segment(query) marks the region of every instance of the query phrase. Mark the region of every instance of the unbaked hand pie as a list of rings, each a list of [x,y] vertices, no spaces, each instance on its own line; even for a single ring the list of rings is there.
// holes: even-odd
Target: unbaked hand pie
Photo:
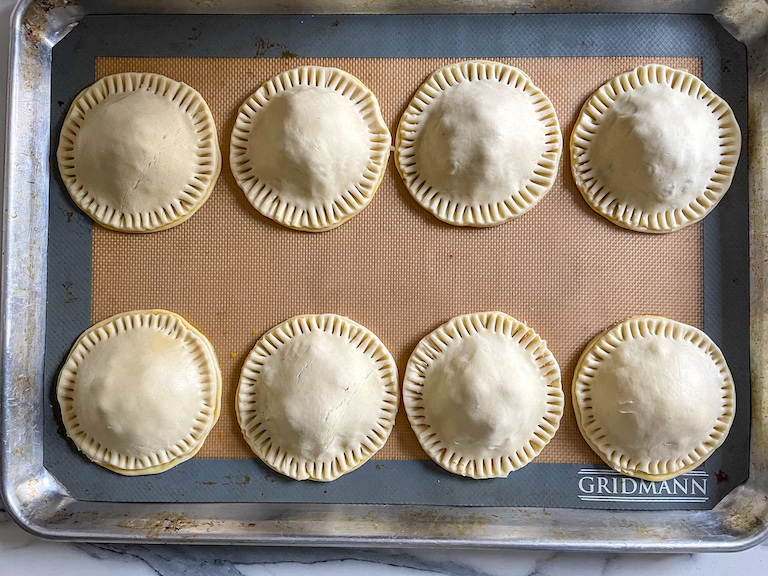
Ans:
[[[498,312],[489,312],[456,317],[434,331],[421,340],[408,361],[403,384],[403,399],[409,421],[423,449],[437,463],[450,472],[479,479],[505,476],[532,461],[553,437],[559,426],[564,404],[559,367],[543,339],[531,329],[508,315]]]
[[[215,125],[210,110],[200,94],[189,86],[157,74],[141,73],[123,73],[105,77],[83,91],[76,97],[63,123],[57,154],[59,168],[64,184],[77,205],[96,221],[108,228],[125,232],[151,232],[170,228],[188,219],[208,198],[220,173],[221,159]]]
[[[364,327],[346,318],[332,314],[296,316],[270,330],[257,343],[244,363],[236,397],[237,418],[246,441],[257,456],[274,470],[297,480],[331,481],[363,464],[384,445],[394,425],[398,404],[398,374],[393,358],[378,338]]]
[[[522,70],[498,62],[482,61],[467,61],[446,66],[434,72],[416,93],[401,118],[396,135],[396,165],[410,193],[421,206],[446,223],[461,226],[493,226],[520,215],[534,206],[551,189],[557,172],[562,146],[562,138],[555,110],[547,97]]]
[[[57,394],[66,431],[79,450],[95,463],[123,475],[142,475],[162,472],[194,456],[200,449],[219,416],[221,395],[221,373],[213,347],[205,336],[178,315],[164,310],[148,310],[124,313],[100,322],[84,332],[74,345],[59,375]]]
[[[282,73],[266,82],[242,104],[236,119],[230,145],[230,165],[236,180],[253,206],[263,215],[287,227],[308,231],[324,231],[337,227],[362,210],[370,202],[380,183],[389,156],[391,136],[383,120],[377,99],[357,78],[339,69],[315,66],[303,66]]]
[[[696,328],[659,316],[641,316],[624,321],[592,340],[581,355],[575,371],[572,389],[573,402],[578,425],[587,443],[611,467],[624,474],[650,480],[669,479],[694,469],[704,462],[725,440],[733,420],[735,411],[735,390],[731,375],[722,353],[706,334]]]
[[[581,194],[595,211],[620,226],[637,231],[653,233],[672,232],[702,219],[718,204],[730,186],[741,150],[741,133],[731,108],[696,77],[686,72],[651,63],[616,77],[598,89],[583,106],[571,137],[570,146],[572,173]]]

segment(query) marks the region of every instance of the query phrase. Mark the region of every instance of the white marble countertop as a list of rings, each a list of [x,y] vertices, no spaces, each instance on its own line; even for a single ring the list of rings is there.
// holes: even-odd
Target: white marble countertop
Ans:
[[[448,550],[385,550],[252,547],[236,546],[132,545],[84,544],[48,542],[28,534],[15,525],[5,513],[0,510],[0,576],[46,574],[85,576],[109,574],[124,576],[164,575],[207,576],[289,576],[305,574],[335,576],[395,576],[441,574],[464,576],[568,576],[593,574],[605,576],[646,576],[650,574],[683,576],[692,575],[768,574],[768,544],[737,553],[671,555],[523,552],[486,550],[482,551]]]
[[[755,575],[768,574],[768,542],[744,552],[725,554],[667,555],[611,554],[441,550],[390,550],[230,547],[163,545],[121,545],[64,543],[44,541],[19,529],[0,506],[0,576],[36,574],[48,574],[85,576],[106,574],[133,575],[185,575],[230,576],[311,574],[316,575],[385,575],[450,574],[471,576],[488,575],[537,575],[544,576],[594,574],[610,576],[644,576],[650,573],[669,575],[715,574],[720,575],[739,573]],[[0,0],[0,103],[0,110],[5,109],[7,58],[9,31],[8,23],[14,0]],[[5,121],[0,117],[0,129]],[[0,140],[0,158],[3,144]]]

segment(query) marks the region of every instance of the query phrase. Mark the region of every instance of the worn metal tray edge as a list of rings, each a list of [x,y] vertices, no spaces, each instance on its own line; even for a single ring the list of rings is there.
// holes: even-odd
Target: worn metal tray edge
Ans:
[[[2,302],[2,353],[0,397],[0,495],[13,519],[25,530],[49,539],[125,542],[168,542],[399,547],[414,546],[491,547],[572,550],[690,552],[740,550],[756,544],[768,536],[768,275],[768,110],[768,6],[761,0],[583,0],[538,6],[529,0],[471,0],[467,2],[432,0],[329,1],[297,0],[288,5],[275,1],[218,0],[209,2],[128,0],[21,0],[12,17],[3,209]],[[468,508],[437,506],[284,504],[133,504],[84,502],[73,499],[44,468],[42,449],[43,372],[48,204],[51,48],[87,13],[373,13],[458,12],[576,12],[580,11],[710,13],[749,49],[749,111],[752,419],[750,478],[710,511],[628,512],[532,508]]]

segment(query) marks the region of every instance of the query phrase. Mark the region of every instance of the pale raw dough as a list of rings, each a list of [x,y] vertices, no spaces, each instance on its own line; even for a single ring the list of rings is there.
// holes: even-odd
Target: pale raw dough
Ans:
[[[221,373],[213,348],[203,335],[178,315],[162,310],[130,312],[112,317],[88,329],[75,343],[59,376],[57,395],[67,433],[81,451],[94,462],[123,475],[154,474],[168,469],[192,457],[200,448],[219,416],[221,391]]]
[[[156,74],[125,73],[106,77],[85,90],[75,99],[64,122],[57,154],[60,171],[66,187],[77,204],[95,220],[106,227],[125,232],[151,232],[175,226],[190,217],[207,199],[219,175],[221,162],[215,126],[211,113],[200,94],[187,85]]]
[[[407,364],[403,387],[404,402],[409,420],[423,448],[434,461],[451,472],[475,478],[505,477],[512,471],[520,468],[535,458],[554,435],[559,426],[564,403],[559,366],[541,338],[531,329],[500,311],[456,317],[427,336],[418,344]]]
[[[314,316],[297,316],[272,329],[259,340],[244,364],[236,398],[236,411],[245,439],[258,457],[275,470],[298,480],[330,481],[360,466],[384,445],[393,427],[398,404],[397,370],[391,355],[373,333],[348,319],[330,314]]]
[[[583,352],[576,369],[572,391],[577,421],[585,439],[607,464],[622,473],[650,480],[668,479],[696,468],[724,441],[734,417],[735,391],[730,372],[720,351],[706,335],[696,328],[661,317],[647,316],[629,319],[595,338]]]
[[[241,105],[231,140],[230,161],[236,180],[254,207],[264,215],[288,227],[309,231],[324,231],[338,226],[362,210],[371,200],[381,180],[389,153],[391,137],[385,125],[375,96],[352,75],[334,68],[305,66],[284,72],[266,83]]]
[[[598,90],[584,105],[571,138],[572,171],[581,193],[593,209],[620,226],[644,232],[671,232],[701,219],[713,209],[728,189],[740,154],[741,140],[740,130],[729,106],[692,74],[658,65],[647,65],[615,78]]]
[[[518,69],[495,62],[469,61],[444,67],[436,71],[419,90],[404,113],[397,132],[396,153],[397,166],[410,192],[420,205],[442,220],[454,225],[489,226],[498,224],[523,213],[535,205],[552,186],[559,161],[562,139],[555,111],[547,97]]]

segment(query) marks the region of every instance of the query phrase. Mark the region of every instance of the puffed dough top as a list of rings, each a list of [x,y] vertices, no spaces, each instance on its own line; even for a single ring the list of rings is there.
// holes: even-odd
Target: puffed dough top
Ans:
[[[150,232],[170,228],[189,218],[207,199],[219,175],[221,162],[215,125],[210,111],[199,93],[187,85],[156,74],[125,73],[106,77],[83,91],[72,104],[63,125],[57,156],[62,178],[74,201],[96,221],[109,228],[126,232]]]
[[[358,79],[340,69],[312,66],[304,66],[284,72],[268,81],[243,103],[237,117],[231,140],[230,161],[236,180],[253,206],[264,215],[288,227],[308,231],[324,231],[338,226],[359,212],[370,202],[380,183],[389,154],[391,137],[382,117],[376,98]]]
[[[526,443],[546,408],[546,390],[547,380],[523,349],[509,346],[509,340],[502,335],[487,332],[472,338],[461,339],[443,355],[435,360],[428,374],[423,391],[424,417],[429,421],[437,436],[448,445],[472,452],[476,458],[488,458],[513,452]]]
[[[546,144],[546,126],[538,120],[533,102],[524,93],[513,90],[506,84],[476,81],[460,83],[443,94],[426,112],[421,135],[416,144],[416,168],[423,178],[451,200],[471,204],[497,203],[511,196],[529,182],[530,174]]]
[[[593,209],[620,226],[638,231],[658,233],[674,231],[702,219],[716,206],[731,184],[741,148],[741,133],[731,108],[696,77],[686,72],[654,64],[641,67],[615,78],[596,91],[583,107],[571,138],[572,172],[579,190]]]
[[[330,314],[295,317],[272,329],[259,340],[246,361],[241,375],[236,404],[238,417],[245,439],[259,458],[275,470],[298,480],[307,479],[329,481],[360,466],[383,446],[393,427],[398,401],[397,370],[391,355],[370,331],[346,318]]]
[[[584,437],[605,462],[622,473],[651,480],[667,479],[696,468],[724,441],[733,419],[735,407],[735,391],[730,372],[720,351],[708,337],[698,329],[662,317],[646,316],[627,320],[592,341],[581,356],[574,376],[573,397],[578,423]]]
[[[193,456],[200,448],[219,416],[221,388],[220,370],[211,344],[203,335],[179,316],[167,311],[152,310],[126,313],[108,319],[87,330],[75,344],[60,374],[57,394],[67,432],[80,450],[94,462],[124,475],[150,474],[164,471]]]
[[[552,186],[559,161],[562,139],[555,111],[547,97],[531,81],[525,73],[513,67],[495,62],[470,61],[447,66],[436,71],[419,90],[402,116],[397,134],[396,149],[397,166],[410,192],[420,205],[442,220],[454,225],[491,226],[522,214],[536,204]]]
[[[404,402],[409,420],[423,448],[433,460],[451,472],[476,478],[503,477],[528,463],[543,449],[558,428],[564,404],[558,365],[541,338],[525,325],[502,313],[494,312],[456,317],[428,335],[419,343],[408,362],[404,382]]]

